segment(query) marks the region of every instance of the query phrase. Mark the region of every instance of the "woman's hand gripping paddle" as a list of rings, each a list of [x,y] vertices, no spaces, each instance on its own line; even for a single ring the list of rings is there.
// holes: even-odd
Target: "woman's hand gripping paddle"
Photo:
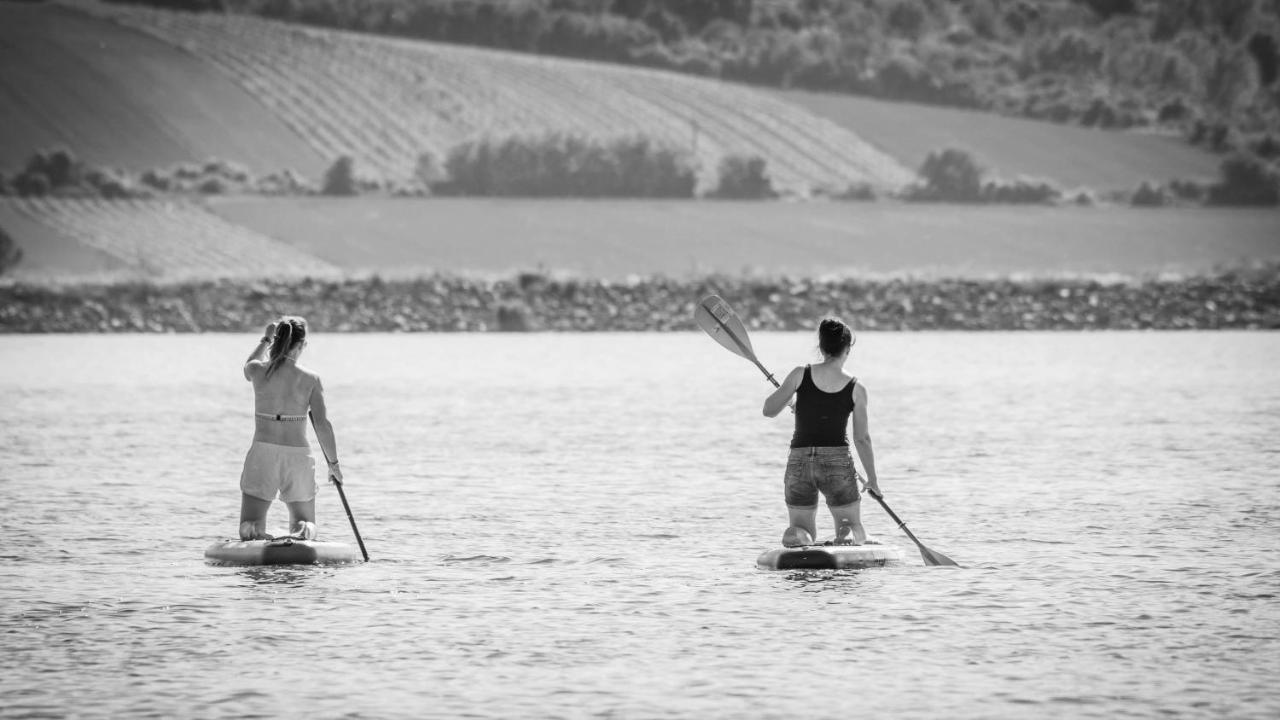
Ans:
[[[776,388],[780,383],[760,362],[753,351],[745,326],[736,314],[723,299],[714,294],[700,300],[694,314],[695,322],[717,342],[725,348],[755,364]],[[885,502],[882,495],[868,492],[917,546],[926,565],[933,566],[958,566],[958,564],[942,554],[930,549],[920,542]]]
[[[350,508],[344,491],[342,480],[330,475],[330,480],[336,485],[345,511],[363,557],[367,563],[369,557]],[[309,411],[309,414],[313,428],[313,433],[315,430],[314,418]],[[330,460],[322,445],[321,449],[326,458],[327,463]]]

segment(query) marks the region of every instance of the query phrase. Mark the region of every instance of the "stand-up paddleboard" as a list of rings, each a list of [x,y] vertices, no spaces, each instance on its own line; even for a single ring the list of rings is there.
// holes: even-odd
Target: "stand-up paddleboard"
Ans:
[[[357,548],[344,543],[308,540],[286,537],[273,540],[242,541],[228,540],[214,543],[206,549],[204,555],[207,562],[217,565],[239,565],[244,566],[306,564],[341,564],[357,562]]]
[[[902,553],[895,547],[881,544],[847,545],[824,544],[793,547],[779,547],[763,553],[757,560],[757,566],[762,569],[776,570],[799,569],[855,569],[881,566],[902,561]]]

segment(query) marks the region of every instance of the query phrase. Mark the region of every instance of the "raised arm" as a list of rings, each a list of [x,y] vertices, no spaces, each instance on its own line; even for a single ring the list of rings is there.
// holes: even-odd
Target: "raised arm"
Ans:
[[[771,418],[776,417],[789,403],[791,399],[797,391],[803,378],[804,367],[796,367],[788,375],[778,388],[766,398],[763,408],[763,414]]]
[[[328,464],[328,477],[336,482],[342,482],[342,474],[339,467],[335,436],[332,425],[328,419],[323,390],[319,377],[316,377],[309,401],[310,411],[314,425],[316,436]]]
[[[276,330],[276,323],[272,322],[267,325],[264,334],[246,360],[243,367],[243,373],[246,381],[252,381],[253,374],[262,369]]]
[[[856,383],[853,390],[855,403],[852,418],[854,446],[865,470],[867,478],[867,488],[873,495],[877,496],[881,494],[878,484],[871,436],[869,431],[868,416],[868,394],[866,388],[860,383]]]

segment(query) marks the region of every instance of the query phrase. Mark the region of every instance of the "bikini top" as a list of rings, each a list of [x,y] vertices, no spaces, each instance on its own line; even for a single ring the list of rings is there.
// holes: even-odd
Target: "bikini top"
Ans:
[[[286,422],[299,421],[305,421],[308,416],[306,415],[289,415],[258,412],[254,414],[260,418],[270,420]]]

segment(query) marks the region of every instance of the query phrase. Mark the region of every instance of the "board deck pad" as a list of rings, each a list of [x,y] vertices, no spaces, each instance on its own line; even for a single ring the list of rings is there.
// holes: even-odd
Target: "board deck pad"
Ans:
[[[870,543],[862,545],[840,545],[828,544],[793,547],[778,547],[761,554],[757,560],[757,566],[762,569],[778,570],[793,569],[855,569],[880,566],[900,562],[903,557],[901,551],[893,546],[877,543]]]
[[[307,540],[286,537],[273,540],[242,541],[230,540],[212,543],[205,551],[204,556],[207,562],[217,565],[236,565],[240,566],[310,564],[338,564],[355,563],[357,556],[356,548],[345,543]]]

